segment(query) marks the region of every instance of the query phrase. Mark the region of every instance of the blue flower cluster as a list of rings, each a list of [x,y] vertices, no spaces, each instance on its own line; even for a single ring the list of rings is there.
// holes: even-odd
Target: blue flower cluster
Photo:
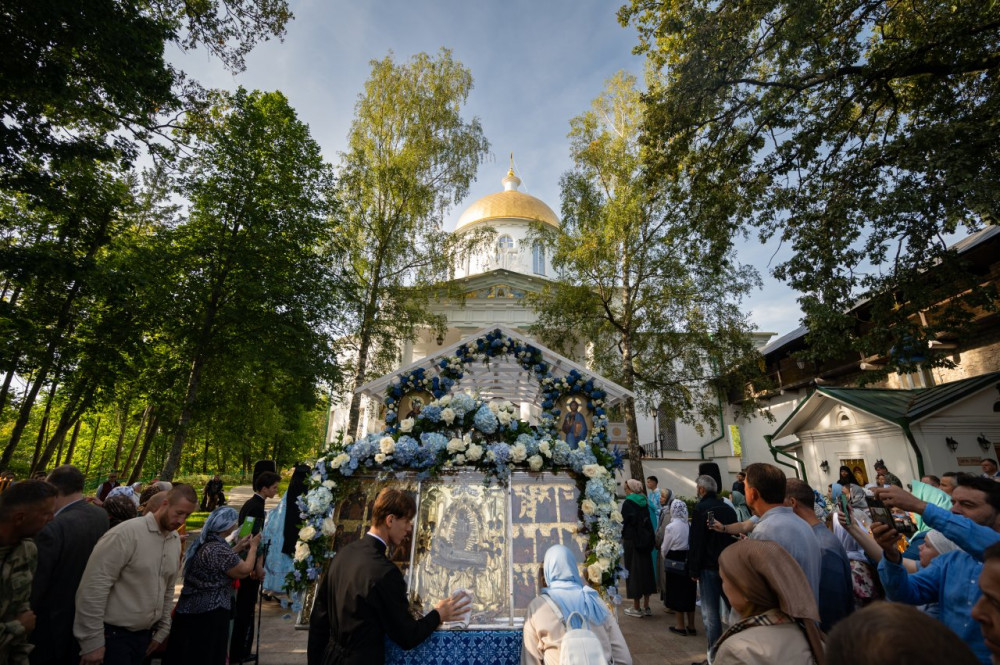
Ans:
[[[449,407],[454,411],[458,419],[464,418],[466,414],[473,410],[476,406],[475,400],[469,395],[465,393],[458,393],[452,397]]]
[[[499,423],[497,417],[491,410],[487,404],[484,404],[476,411],[473,422],[474,427],[485,434],[492,434],[496,432]]]

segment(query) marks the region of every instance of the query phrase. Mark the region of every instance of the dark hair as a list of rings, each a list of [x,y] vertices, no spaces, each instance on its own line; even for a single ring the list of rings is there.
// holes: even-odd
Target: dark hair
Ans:
[[[49,483],[55,486],[60,496],[67,496],[82,492],[84,488],[85,479],[82,473],[77,467],[67,464],[56,467],[51,471],[47,479]]]
[[[960,474],[956,479],[956,483],[958,487],[965,487],[980,491],[986,494],[986,501],[996,512],[1000,513],[1000,483],[988,478],[966,474]]]
[[[656,477],[657,476],[651,475],[647,477],[647,481],[651,481],[650,480],[657,484],[658,484],[658,478]]]
[[[924,478],[925,477],[927,478],[934,484],[940,484],[940,478],[934,475],[930,474],[925,474]]]
[[[152,497],[161,492],[165,492],[155,483],[146,487],[140,494],[139,501],[140,506],[145,506]]]
[[[989,462],[996,466],[998,465],[997,460],[996,460],[992,458],[983,458],[980,462],[980,463],[985,462]]]
[[[5,521],[10,518],[15,510],[35,505],[56,496],[58,491],[55,486],[43,480],[24,480],[10,486],[0,494],[0,521]]]
[[[412,496],[400,490],[392,488],[385,488],[380,492],[375,501],[372,514],[372,524],[376,527],[382,526],[386,521],[389,515],[404,519],[414,517],[416,513],[416,503]]]
[[[784,502],[786,489],[786,475],[776,466],[765,463],[753,463],[746,468],[746,485],[756,490],[760,495],[762,500],[768,504],[780,504]]]
[[[826,643],[826,663],[849,663],[853,665],[881,665],[892,662],[919,662],[924,663],[947,662],[953,665],[972,665],[979,662],[972,651],[958,636],[939,621],[904,603],[875,602],[839,621],[829,634]]]
[[[945,472],[940,476],[943,478],[947,477],[952,478],[957,478],[959,474],[958,472],[950,471],[946,472]]]
[[[815,496],[811,487],[803,481],[797,478],[788,478],[786,481],[786,487],[785,492],[786,498],[793,498],[804,507],[813,512],[815,505]]]
[[[304,464],[299,464],[295,466],[285,495],[286,509],[284,522],[282,527],[283,535],[282,553],[293,556],[298,538],[297,533],[302,520],[297,503],[299,497],[307,491],[306,482],[312,468]]]
[[[888,470],[883,460],[881,459],[877,459],[873,465],[876,470],[880,468],[887,470]]]
[[[176,484],[168,492],[165,500],[171,504],[175,504],[184,499],[194,504],[198,504],[197,494],[193,487],[187,484]]]
[[[281,478],[279,474],[271,471],[263,471],[253,479],[253,489],[256,492],[280,482]]]

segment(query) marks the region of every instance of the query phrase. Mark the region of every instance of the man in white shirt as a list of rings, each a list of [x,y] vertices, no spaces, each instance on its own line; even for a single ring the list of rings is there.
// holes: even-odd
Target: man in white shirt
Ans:
[[[166,499],[156,512],[125,521],[110,530],[99,540],[90,557],[76,596],[75,637],[80,641],[82,665],[138,665],[164,641],[169,633],[175,579],[180,565],[181,545],[177,531],[197,507],[197,497],[193,487],[178,484],[167,495]]]

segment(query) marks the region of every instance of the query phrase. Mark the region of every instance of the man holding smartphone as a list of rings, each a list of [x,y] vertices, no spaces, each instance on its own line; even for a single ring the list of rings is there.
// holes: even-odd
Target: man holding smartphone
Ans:
[[[897,487],[876,489],[876,497],[887,505],[905,511],[921,514],[925,523],[939,531],[962,549],[938,556],[930,566],[913,574],[908,574],[902,565],[900,551],[895,547],[900,535],[895,529],[883,523],[872,523],[872,533],[884,553],[877,569],[888,599],[915,605],[938,602],[941,608],[940,620],[968,644],[982,663],[990,664],[990,653],[978,628],[972,618],[972,608],[979,600],[981,593],[977,582],[983,569],[984,550],[1000,540],[1000,484],[986,478],[962,476],[954,490],[951,512],[922,500]]]

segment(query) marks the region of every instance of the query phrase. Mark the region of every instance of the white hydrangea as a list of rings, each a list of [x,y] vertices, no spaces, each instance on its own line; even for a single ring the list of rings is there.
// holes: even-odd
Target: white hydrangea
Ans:
[[[380,439],[379,443],[379,447],[382,454],[386,456],[390,455],[394,452],[395,448],[395,443],[394,439],[390,436],[385,436]]]
[[[322,486],[329,490],[331,490],[335,488],[336,487],[336,483],[332,480],[327,480],[322,483]]]
[[[332,515],[324,519],[321,525],[321,531],[324,536],[328,537],[332,537],[336,534],[337,526],[332,516]]]
[[[585,476],[589,478],[593,478],[597,477],[601,475],[601,471],[606,471],[603,467],[597,464],[587,464],[582,467],[582,471]]]
[[[329,464],[330,467],[336,469],[340,468],[342,465],[350,460],[350,456],[346,453],[341,453],[334,457],[333,459]]]
[[[611,511],[611,521],[618,523],[623,523],[623,514],[618,510],[616,509]]]
[[[543,464],[543,459],[540,455],[536,454],[528,458],[529,468],[533,471],[538,471],[542,468]]]
[[[452,438],[447,445],[447,451],[452,454],[459,453],[466,449],[467,445],[464,439],[458,438]]]

